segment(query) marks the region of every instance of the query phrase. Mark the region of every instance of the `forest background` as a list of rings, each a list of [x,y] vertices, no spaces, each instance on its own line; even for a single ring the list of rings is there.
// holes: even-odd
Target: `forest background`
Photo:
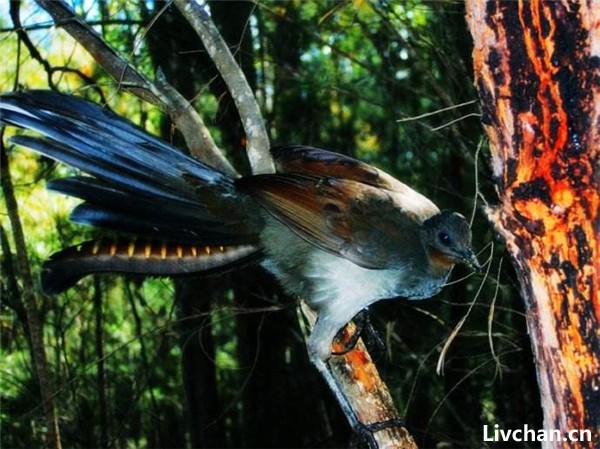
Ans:
[[[514,273],[481,210],[482,201],[495,201],[473,83],[471,58],[472,40],[465,23],[463,2],[411,1],[261,1],[256,3],[209,1],[210,12],[256,94],[273,144],[308,144],[352,155],[386,170],[444,207],[473,217],[474,246],[488,263],[487,276],[470,276],[467,270],[457,267],[453,283],[432,300],[419,302],[389,301],[372,306],[373,320],[386,345],[377,355],[377,365],[420,448],[481,446],[483,424],[505,428],[541,427],[541,412],[532,356]],[[41,296],[40,308],[63,447],[338,447],[347,445],[350,434],[344,417],[307,357],[295,298],[286,297],[270,277],[255,266],[225,276],[177,281],[106,276],[89,277],[59,297]],[[156,1],[75,1],[68,2],[116,51],[152,80],[159,71],[201,113],[218,145],[241,173],[249,173],[244,151],[245,138],[233,100],[198,37],[172,4]],[[164,112],[128,93],[34,2],[0,2],[0,91],[40,88],[68,92],[98,102],[185,150],[184,142]],[[2,448],[42,447],[45,428],[15,252],[15,245],[3,200],[0,213],[2,247],[0,376]],[[69,223],[67,214],[77,201],[45,190],[45,181],[70,174],[72,170],[5,142],[12,130],[2,131],[33,274],[38,276],[43,260],[58,249],[98,235],[100,231]],[[435,373],[440,353],[453,329],[467,313],[467,318],[445,357],[443,377]]]

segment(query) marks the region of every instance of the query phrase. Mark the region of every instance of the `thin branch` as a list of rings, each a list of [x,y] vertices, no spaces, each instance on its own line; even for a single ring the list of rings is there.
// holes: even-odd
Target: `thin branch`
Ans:
[[[440,109],[422,114],[421,115],[408,117],[396,120],[397,123],[401,123],[406,122],[413,121],[439,114],[440,113],[459,108],[465,106],[477,103],[478,100],[474,99],[476,100],[472,100]]]
[[[149,361],[148,353],[145,342],[142,320],[136,306],[136,299],[129,283],[127,285],[127,299],[130,305],[135,324],[135,332],[139,339],[140,349],[140,354],[146,382],[146,391],[149,393],[151,406],[152,415],[158,416],[160,408],[159,408],[155,393],[155,387],[153,379],[153,364]],[[158,426],[157,430],[159,435],[159,441],[162,441],[164,437],[162,434],[162,426]],[[140,394],[144,389],[143,385],[140,385]]]
[[[52,22],[42,23],[38,23],[30,25],[21,25],[13,27],[0,27],[0,33],[9,33],[21,30],[28,31],[32,31],[48,29],[63,25],[63,23],[57,23],[53,21]],[[113,25],[124,26],[135,25],[146,26],[147,22],[140,20],[132,20],[110,19],[105,20],[87,21],[85,23],[91,26],[109,26]]]
[[[17,34],[19,38],[19,43],[22,41],[27,48],[32,58],[36,60],[43,68],[47,75],[47,81],[50,88],[54,90],[57,88],[53,80],[53,76],[55,72],[72,73],[80,77],[86,85],[92,87],[99,96],[102,102],[108,103],[102,90],[97,84],[95,79],[85,74],[80,70],[68,66],[53,67],[47,60],[43,58],[41,54],[28,35],[26,30],[22,25],[19,12],[20,6],[20,2],[11,2],[10,7],[10,14]],[[20,44],[18,48],[20,53]]]
[[[100,35],[87,23],[77,16],[63,0],[37,0],[38,4],[44,8],[52,17],[57,25],[63,28],[90,53],[93,58],[123,87],[137,96],[151,103],[164,106],[173,121],[184,137],[190,153],[214,167],[231,176],[236,176],[237,172],[233,168],[216,145],[203,121],[186,99],[173,88],[168,83],[161,73],[157,73],[157,80],[153,83],[133,67],[102,39]]]
[[[438,361],[436,368],[436,373],[441,376],[444,372],[444,367],[445,357],[452,343],[460,331],[466,320],[469,316],[480,294],[483,289],[485,282],[484,282],[487,278],[491,269],[492,263],[490,262],[487,267],[484,277],[467,311],[453,330],[446,341],[441,351],[439,356]]]
[[[214,62],[229,90],[238,110],[248,140],[247,149],[248,158],[254,174],[276,172],[269,150],[270,144],[262,116],[255,97],[243,73],[205,8],[197,3],[186,0],[174,0],[175,5],[192,26],[200,37],[209,55]]]
[[[30,263],[26,248],[25,238],[19,214],[18,204],[15,197],[14,190],[10,174],[7,155],[3,142],[3,131],[0,131],[0,179],[8,216],[11,226],[15,243],[16,261],[22,284],[22,296],[29,327],[34,364],[40,388],[41,400],[45,416],[47,428],[46,436],[48,447],[55,449],[62,449],[56,408],[52,392],[52,383],[48,358],[45,348],[42,320],[40,315],[39,298],[35,293],[34,282],[30,267]]]
[[[17,31],[16,32],[19,39],[27,48],[32,58],[38,62],[43,68],[47,75],[48,84],[52,89],[56,89],[52,79],[52,68],[48,61],[43,58],[41,54],[31,40],[29,36],[22,26],[20,18],[20,8],[21,2],[15,1],[10,3],[10,7],[9,12],[13,23]]]
[[[109,446],[109,434],[108,425],[109,421],[108,414],[108,406],[106,382],[106,373],[104,343],[104,323],[102,287],[97,277],[94,277],[94,288],[93,292],[94,314],[95,319],[94,332],[95,354],[97,360],[96,383],[98,398],[98,407],[100,434],[99,442],[101,447],[105,448]]]
[[[3,277],[2,298],[4,306],[13,310],[17,318],[17,322],[23,327],[23,331],[29,344],[30,351],[32,350],[31,345],[31,339],[26,311],[22,301],[22,296],[19,287],[16,270],[16,262],[13,260],[14,256],[10,246],[7,234],[3,227],[0,224],[0,247],[2,250],[2,257],[0,257],[0,268]],[[31,359],[34,360],[33,352],[31,352]]]
[[[481,117],[481,113],[469,113],[458,118],[450,121],[444,124],[437,127],[431,128],[431,131],[434,132],[438,131],[446,127],[448,127],[456,123],[468,118],[473,117]]]
[[[46,10],[52,17],[57,25],[58,24],[86,49],[95,60],[115,79],[122,79],[123,83],[136,95],[153,104],[161,103],[152,91],[150,81],[132,67],[123,59],[105,42],[99,34],[71,10],[69,6],[62,0],[54,1],[38,0],[38,4]]]
[[[496,352],[494,347],[493,336],[493,330],[494,317],[496,302],[499,292],[500,284],[499,280],[502,268],[503,258],[501,257],[498,264],[498,269],[496,279],[496,284],[494,294],[492,298],[488,315],[488,340],[491,354],[493,358],[496,362],[496,372],[503,366]]]

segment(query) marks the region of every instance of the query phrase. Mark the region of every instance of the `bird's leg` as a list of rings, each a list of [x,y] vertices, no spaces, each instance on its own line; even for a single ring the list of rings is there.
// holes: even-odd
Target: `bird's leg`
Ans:
[[[337,356],[344,355],[353,350],[357,343],[362,336],[369,351],[370,352],[376,351],[377,355],[383,353],[385,345],[381,337],[371,322],[369,311],[366,307],[358,313],[352,320],[356,327],[355,331],[347,341],[343,342],[344,348],[339,351],[333,351],[331,354]],[[343,330],[346,328],[342,328],[336,336],[336,339],[343,341]]]
[[[332,346],[333,340],[337,333],[347,322],[335,321],[320,316],[317,321],[312,331],[308,341],[308,350],[310,359],[321,375],[334,395],[337,401],[353,430],[361,435],[368,444],[370,449],[378,449],[378,445],[373,435],[359,419],[346,395],[336,380],[332,373],[328,360],[332,354]]]
[[[364,339],[369,352],[375,352],[377,359],[384,353],[385,349],[385,344],[378,331],[374,327],[371,321],[369,314],[366,314],[365,320],[364,327],[362,331],[365,337]]]

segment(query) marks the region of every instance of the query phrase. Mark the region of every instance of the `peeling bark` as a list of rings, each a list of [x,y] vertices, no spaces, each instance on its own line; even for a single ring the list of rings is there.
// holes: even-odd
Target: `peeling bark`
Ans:
[[[488,214],[496,229],[505,240],[518,274],[526,307],[528,328],[535,356],[546,429],[590,429],[593,442],[546,442],[544,448],[593,448],[600,444],[600,192],[600,9],[595,1],[471,1],[467,2],[467,20],[474,39],[474,72],[482,113],[482,121],[490,142],[492,165],[499,201],[498,206],[489,209]]]

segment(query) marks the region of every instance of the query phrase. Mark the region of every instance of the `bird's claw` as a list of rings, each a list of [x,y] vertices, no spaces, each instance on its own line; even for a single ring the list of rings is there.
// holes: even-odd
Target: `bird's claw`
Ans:
[[[332,351],[331,355],[338,356],[342,356],[353,350],[357,343],[359,338],[365,336],[365,343],[370,353],[374,348],[379,355],[384,352],[385,345],[379,334],[372,325],[369,314],[368,309],[364,309],[355,316],[352,321],[355,323],[356,327],[355,331],[348,340],[344,342],[344,346],[342,350],[338,351]],[[341,339],[341,335],[342,329],[336,338]]]

